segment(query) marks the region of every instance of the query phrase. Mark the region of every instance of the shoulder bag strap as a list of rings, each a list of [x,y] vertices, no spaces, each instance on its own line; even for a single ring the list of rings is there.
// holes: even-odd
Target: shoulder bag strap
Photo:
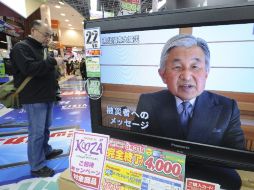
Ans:
[[[17,89],[15,93],[16,94],[18,94],[21,90],[22,92],[23,88],[27,85],[27,83],[34,77],[28,76],[21,84]]]

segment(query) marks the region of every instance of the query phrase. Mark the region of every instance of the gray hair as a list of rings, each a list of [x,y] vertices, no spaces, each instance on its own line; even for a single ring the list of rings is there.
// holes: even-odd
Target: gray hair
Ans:
[[[31,28],[38,29],[40,29],[42,27],[47,27],[51,32],[51,27],[46,23],[41,20],[34,20],[31,24]]]
[[[46,23],[44,23],[40,20],[34,20],[31,24],[31,28],[36,28],[37,29],[43,25],[44,24]]]
[[[206,41],[200,38],[197,38],[191,35],[187,34],[181,34],[177,35],[168,40],[164,46],[162,52],[161,51],[160,65],[160,69],[165,69],[166,63],[170,50],[171,50],[176,47],[189,47],[196,46],[200,47],[203,51],[205,55],[205,63],[207,72],[209,71],[210,67],[210,51]]]

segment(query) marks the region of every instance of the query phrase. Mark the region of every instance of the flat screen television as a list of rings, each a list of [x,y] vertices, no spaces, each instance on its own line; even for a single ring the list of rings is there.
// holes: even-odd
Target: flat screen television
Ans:
[[[193,162],[223,166],[231,168],[254,171],[254,154],[253,150],[254,128],[254,62],[254,3],[246,3],[245,4],[236,6],[212,7],[185,9],[147,14],[143,14],[102,19],[87,21],[84,29],[100,27],[101,33],[101,54],[100,59],[101,75],[100,79],[103,87],[102,97],[97,100],[90,99],[92,123],[92,132],[107,134],[112,137],[153,146],[182,153],[186,155],[187,163]],[[241,112],[241,123],[246,139],[246,144],[250,146],[244,150],[240,150],[232,148],[217,146],[204,143],[194,142],[146,133],[131,131],[131,125],[140,95],[144,93],[154,92],[166,88],[158,74],[161,50],[166,41],[179,33],[188,33],[206,40],[211,51],[210,72],[206,84],[205,90],[214,92],[236,100]]]

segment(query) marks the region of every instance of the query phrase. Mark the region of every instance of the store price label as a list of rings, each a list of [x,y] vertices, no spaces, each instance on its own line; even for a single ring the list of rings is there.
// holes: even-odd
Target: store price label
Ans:
[[[102,184],[102,190],[105,190],[116,186],[118,190],[122,189],[135,190],[140,189],[144,190],[157,189],[164,190],[168,189],[173,190],[184,190],[185,160],[186,156],[184,155],[164,150],[149,146],[121,140],[111,138],[108,147],[107,155],[107,159],[104,172],[104,176]]]
[[[108,148],[107,155],[107,160],[130,167],[139,169],[145,172],[148,172],[153,174],[162,176],[183,182],[184,182],[185,172],[185,162],[186,156],[181,154],[148,146],[146,145],[138,144],[111,138]]]
[[[220,190],[220,185],[218,184],[205,181],[203,181],[195,179],[190,178],[186,178],[186,181],[185,190]]]
[[[103,90],[100,80],[96,78],[89,78],[86,80],[85,87],[85,88],[87,92],[87,94],[90,99],[97,100],[102,97]]]
[[[99,57],[88,57],[87,56],[86,61],[87,77],[100,77],[100,62]]]
[[[98,27],[96,28],[89,28],[85,29],[84,33],[85,43],[85,49],[100,49],[100,28]]]
[[[166,162],[165,160],[160,158],[158,159],[156,159],[152,156],[149,157],[149,158],[145,160],[144,164],[148,171],[156,171],[158,173],[162,173],[168,175],[166,174],[172,175],[177,178],[178,177],[181,175],[182,170],[182,166],[178,162],[174,163],[168,160]]]

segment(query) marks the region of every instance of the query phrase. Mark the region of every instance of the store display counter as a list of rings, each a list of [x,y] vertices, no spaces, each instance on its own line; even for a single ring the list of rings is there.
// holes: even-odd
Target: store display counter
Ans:
[[[58,184],[59,190],[67,190],[65,189],[74,190],[82,190],[82,188],[78,187],[71,178],[69,169],[67,169],[63,172],[62,172],[58,180]],[[254,188],[254,177],[252,172],[245,171],[239,170],[237,171],[241,177],[242,181],[242,185],[241,190],[253,190]]]

